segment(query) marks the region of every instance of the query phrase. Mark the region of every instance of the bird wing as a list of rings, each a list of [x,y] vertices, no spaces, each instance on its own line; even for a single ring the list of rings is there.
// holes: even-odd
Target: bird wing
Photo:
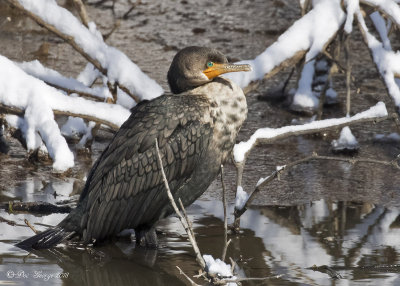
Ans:
[[[81,221],[81,229],[84,229],[83,237],[86,241],[92,238],[100,239],[118,232],[124,228],[136,226],[154,218],[159,208],[164,207],[165,201],[161,199],[166,195],[162,179],[161,170],[157,161],[157,155],[155,147],[155,139],[157,138],[164,169],[172,191],[177,188],[190,177],[203,152],[207,149],[212,135],[212,128],[208,122],[204,122],[203,117],[208,111],[208,103],[204,97],[187,95],[183,96],[167,95],[139,105],[133,109],[130,117],[122,126],[94,166],[89,175],[79,202],[87,200]]]

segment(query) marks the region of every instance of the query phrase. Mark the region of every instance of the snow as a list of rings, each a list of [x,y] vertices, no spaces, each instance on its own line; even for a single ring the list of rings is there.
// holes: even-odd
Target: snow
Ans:
[[[363,2],[373,6],[375,6],[379,8],[387,14],[388,14],[393,21],[398,25],[400,25],[400,8],[398,4],[396,4],[396,1],[388,0],[363,0]]]
[[[60,32],[73,38],[76,43],[91,57],[99,62],[103,68],[107,71],[108,80],[112,83],[117,82],[128,88],[130,92],[140,97],[140,99],[151,99],[163,94],[163,89],[156,82],[141,71],[139,67],[135,64],[123,53],[117,49],[109,46],[105,44],[100,34],[93,23],[90,24],[88,29],[74,16],[67,10],[61,7],[53,0],[44,0],[40,1],[30,0],[18,0],[24,7],[32,13],[39,16],[47,23],[57,28]]]
[[[342,129],[340,136],[338,140],[333,140],[331,144],[335,151],[336,150],[345,150],[343,149],[353,150],[358,149],[359,145],[358,142],[348,126],[347,126]]]
[[[44,81],[49,84],[59,87],[96,96],[102,99],[111,98],[112,96],[108,88],[103,86],[99,87],[90,88],[85,85],[81,82],[73,78],[68,78],[61,75],[61,74],[54,70],[45,67],[37,60],[30,62],[24,62],[17,65],[28,74],[33,76]]]
[[[88,63],[83,71],[78,75],[77,80],[81,82],[86,86],[91,86],[92,84],[97,78],[102,76],[102,74],[90,63]]]
[[[54,118],[53,110],[76,113],[86,115],[94,116],[119,126],[129,117],[130,111],[120,106],[86,100],[82,98],[67,96],[40,80],[27,74],[19,67],[7,58],[0,56],[0,103],[9,106],[16,107],[26,111],[23,119],[15,119],[15,117],[9,117],[13,124],[20,127],[24,135],[27,142],[27,146],[29,150],[37,149],[42,146],[42,140],[45,143],[49,153],[53,160],[53,168],[60,171],[66,170],[74,165],[74,158]]]
[[[344,29],[347,34],[349,34],[352,32],[354,15],[359,9],[359,0],[346,0],[345,3],[346,3],[346,7],[347,15],[345,24]]]
[[[345,124],[357,120],[370,118],[387,116],[387,112],[385,104],[383,102],[379,102],[374,106],[365,111],[359,113],[351,117],[347,117],[335,119],[330,119],[315,121],[302,125],[294,125],[286,126],[279,128],[275,129],[271,128],[263,128],[259,129],[252,135],[248,141],[243,141],[235,145],[233,150],[234,158],[236,162],[242,162],[245,158],[247,152],[251,149],[258,139],[271,139],[275,137],[281,136],[288,133],[293,133],[301,131],[331,127],[336,125]]]
[[[376,134],[375,136],[375,140],[381,141],[384,142],[400,142],[400,134],[396,133],[391,133],[387,135],[383,134]]]
[[[315,71],[315,60],[311,60],[304,65],[298,85],[298,88],[294,96],[292,104],[294,106],[300,106],[304,108],[315,109],[318,107],[319,99],[313,94],[312,87],[312,83]]]
[[[78,136],[86,133],[88,128],[86,124],[82,118],[74,117],[70,116],[67,121],[62,127],[61,129],[61,133],[65,136],[72,137],[78,137]]]
[[[400,89],[398,84],[393,75],[400,72],[400,53],[398,52],[395,53],[391,50],[386,50],[381,42],[380,42],[369,32],[364,20],[360,12],[358,12],[357,16],[361,26],[365,33],[368,46],[370,49],[375,63],[381,75],[384,80],[387,87],[388,91],[394,102],[396,106],[400,106]]]
[[[324,46],[340,27],[345,19],[345,15],[340,6],[340,0],[321,0],[316,3],[313,9],[300,19],[298,20],[269,47],[262,53],[252,60],[241,61],[252,66],[252,71],[248,72],[242,72],[227,74],[226,76],[243,88],[247,86],[252,81],[260,80],[275,67],[280,65],[284,61],[291,58],[297,53],[303,51],[308,51],[306,55],[306,63],[311,60],[322,50]]]
[[[238,210],[242,210],[245,205],[249,197],[249,195],[243,190],[242,186],[238,186],[237,189],[235,201],[235,209]]]
[[[392,49],[391,46],[390,41],[388,37],[388,32],[385,21],[384,20],[380,14],[379,12],[375,12],[371,14],[370,17],[374,24],[378,32],[383,44],[383,46],[385,49],[390,51]]]
[[[203,255],[203,258],[206,264],[206,268],[209,270],[207,272],[214,274],[218,274],[223,277],[229,277],[229,278],[233,276],[232,274],[230,265],[227,264],[219,259],[215,259],[210,255]]]

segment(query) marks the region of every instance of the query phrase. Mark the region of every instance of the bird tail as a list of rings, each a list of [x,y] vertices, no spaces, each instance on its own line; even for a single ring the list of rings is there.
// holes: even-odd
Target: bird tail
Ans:
[[[65,231],[62,227],[56,226],[56,227],[48,229],[25,240],[15,245],[20,248],[25,250],[40,249],[45,249],[50,248],[58,244],[64,240],[72,236],[75,232]]]

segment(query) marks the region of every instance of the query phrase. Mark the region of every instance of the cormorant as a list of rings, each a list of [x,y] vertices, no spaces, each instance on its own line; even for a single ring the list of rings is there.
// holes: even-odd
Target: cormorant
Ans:
[[[173,213],[163,182],[155,146],[155,139],[157,138],[164,169],[172,192],[175,199],[180,198],[185,206],[190,205],[204,192],[220,172],[220,167],[230,156],[239,130],[247,115],[247,104],[242,89],[228,79],[218,77],[225,72],[250,71],[250,66],[230,64],[222,53],[214,49],[202,47],[188,47],[179,51],[174,58],[168,72],[168,82],[173,94],[165,94],[155,99],[138,104],[94,165],[90,172],[76,208],[58,225],[17,244],[20,248],[29,249],[49,248],[65,240],[75,239],[85,244],[100,242],[110,238],[125,229],[135,229],[137,242],[141,245],[151,247],[158,246],[154,225],[157,221]]]

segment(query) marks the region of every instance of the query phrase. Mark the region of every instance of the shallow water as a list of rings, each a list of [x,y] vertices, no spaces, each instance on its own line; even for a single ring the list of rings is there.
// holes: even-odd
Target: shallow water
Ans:
[[[400,281],[399,271],[400,243],[400,207],[383,208],[370,203],[338,202],[319,200],[299,205],[289,206],[263,206],[250,208],[242,218],[241,223],[242,229],[239,235],[229,235],[232,240],[227,256],[237,262],[237,271],[241,277],[267,277],[281,274],[280,278],[267,280],[267,285],[349,285],[364,285],[369,282],[373,285],[398,285]],[[1,260],[0,273],[0,283],[7,281],[18,284],[41,285],[46,282],[52,285],[184,285],[183,277],[178,274],[177,265],[190,275],[194,275],[198,269],[189,243],[177,218],[171,217],[160,222],[159,227],[160,248],[156,250],[146,250],[138,248],[126,239],[96,248],[94,253],[84,249],[64,246],[51,250],[38,251],[30,254],[11,245],[33,232],[23,224],[23,219],[28,219],[39,230],[45,229],[44,225],[53,225],[63,218],[63,213],[39,217],[28,214],[7,214],[2,211],[2,217],[15,221],[23,226],[10,226],[2,222],[2,233],[0,241]],[[220,257],[223,245],[223,209],[222,202],[203,198],[188,208],[188,216],[192,219],[199,246],[203,254],[211,254],[215,257]],[[71,182],[42,188],[41,182],[30,181],[10,191],[5,195],[18,197],[22,196],[31,201],[33,196],[44,201],[55,202],[52,192],[57,191],[60,195],[56,200],[63,200],[73,188]],[[332,279],[329,274],[307,269],[315,265],[319,266],[327,265],[343,277],[338,280]],[[60,279],[45,275],[65,275]],[[227,212],[232,214],[232,207]]]
[[[258,194],[253,206],[241,218],[241,234],[229,236],[233,240],[227,254],[238,263],[237,274],[242,277],[267,277],[282,274],[281,278],[258,282],[243,282],[247,285],[399,285],[399,265],[400,178],[398,169],[377,164],[316,161],[296,166],[271,183]],[[169,63],[178,49],[188,45],[204,45],[218,48],[234,60],[253,58],[273,42],[300,14],[298,6],[291,1],[155,1],[149,0],[136,7],[115,33],[108,39],[108,43],[122,50],[147,73],[167,89],[166,78]],[[161,249],[149,251],[137,248],[126,239],[98,248],[94,252],[72,247],[60,247],[51,251],[42,251],[30,254],[13,246],[18,241],[33,234],[23,223],[27,219],[39,230],[44,230],[46,225],[55,225],[63,218],[63,214],[36,216],[29,214],[9,214],[1,208],[0,217],[13,221],[22,226],[13,226],[0,221],[0,284],[57,285],[184,285],[188,283],[175,266],[179,266],[189,276],[195,275],[198,269],[190,246],[176,217],[167,218],[159,224]],[[84,178],[93,162],[109,142],[112,134],[100,132],[94,144],[91,156],[76,156],[76,166],[65,178],[51,172],[51,163],[31,163],[19,142],[10,138],[11,148],[9,155],[0,155],[0,204],[13,200],[34,201],[41,200],[55,203],[79,195]],[[46,65],[68,76],[76,76],[84,67],[87,62],[66,44],[0,3],[0,53],[16,61],[39,59]],[[338,137],[338,131],[324,134],[291,138],[255,148],[248,158],[243,180],[245,190],[250,192],[259,178],[269,175],[276,167],[309,155],[314,151],[322,155],[332,155],[330,142]],[[284,100],[272,98],[273,91],[288,77],[288,70],[265,82],[248,97],[249,116],[240,133],[239,140],[246,140],[258,127],[283,127],[301,116],[289,112]],[[220,180],[216,180],[205,194],[188,209],[202,253],[220,257],[223,243],[223,230]],[[382,100],[387,104],[389,112],[393,112],[390,101],[365,48],[360,41],[360,35],[355,32],[351,42],[354,79],[352,90],[360,89],[360,94],[354,95],[352,101],[352,113],[362,111]],[[400,153],[399,143],[375,141],[374,134],[395,132],[392,122],[386,121],[375,124],[361,124],[351,128],[361,146],[355,157],[391,161]],[[110,31],[114,23],[109,1],[100,6],[88,6],[89,15],[104,34]],[[232,164],[226,164],[225,171],[229,205],[233,205],[235,174]],[[339,93],[339,102],[344,102],[345,93],[344,74],[334,76],[334,88]],[[329,274],[307,269],[313,266],[326,265],[341,275],[342,279],[334,280]],[[344,116],[344,103],[324,110],[324,118]],[[122,16],[129,7],[125,1],[117,1],[114,9],[117,16]],[[37,50],[44,41],[49,43],[49,55],[38,55]],[[266,101],[258,101],[258,96],[266,97]],[[11,15],[11,22],[2,20]],[[293,87],[296,75],[289,83]],[[232,220],[232,206],[228,216]],[[45,274],[65,277],[49,277]]]

